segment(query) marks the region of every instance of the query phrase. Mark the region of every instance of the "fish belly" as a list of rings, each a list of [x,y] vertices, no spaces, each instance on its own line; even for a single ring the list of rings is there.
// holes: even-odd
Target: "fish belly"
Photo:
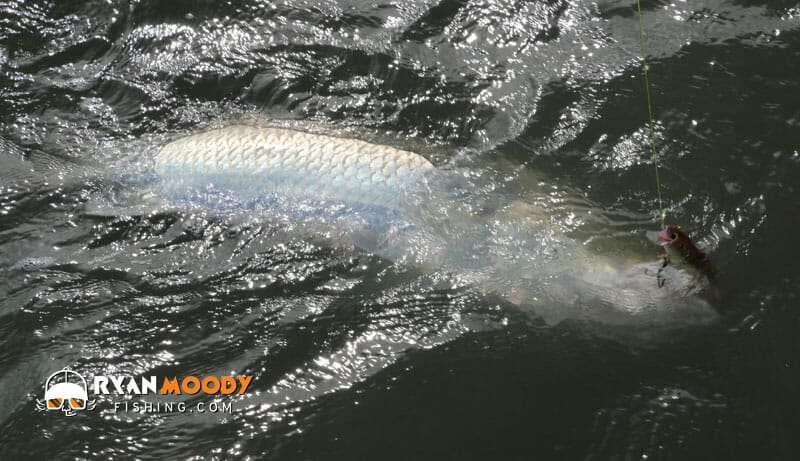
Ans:
[[[359,205],[377,206],[395,209],[399,206],[402,195],[419,186],[426,174],[434,170],[433,164],[420,155],[391,147],[357,140],[304,132],[290,129],[243,126],[229,126],[179,138],[163,146],[155,157],[155,171],[168,191],[179,196],[188,192],[213,190],[233,193],[245,198],[273,197],[294,197]]]

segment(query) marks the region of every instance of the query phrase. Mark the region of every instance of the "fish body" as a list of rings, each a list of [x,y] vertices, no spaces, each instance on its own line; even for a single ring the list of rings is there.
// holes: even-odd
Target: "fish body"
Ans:
[[[155,172],[174,196],[190,190],[205,190],[212,186],[215,190],[233,191],[244,199],[260,197],[285,197],[324,200],[396,209],[403,204],[402,197],[410,190],[419,186],[434,167],[428,160],[417,154],[387,146],[357,140],[304,132],[292,129],[235,125],[187,136],[164,145],[155,156]]]
[[[413,152],[363,141],[282,128],[236,125],[193,134],[165,144],[154,156],[154,170],[168,198],[192,202],[198,194],[232,196],[233,204],[268,197],[297,208],[324,215],[322,232],[328,235],[332,229],[356,246],[386,258],[453,275],[486,293],[497,294],[511,303],[530,310],[549,324],[572,318],[608,324],[690,325],[716,318],[715,310],[681,286],[660,289],[656,278],[643,269],[631,273],[631,264],[612,255],[587,254],[586,248],[568,236],[569,227],[554,213],[565,211],[573,222],[580,198],[554,199],[550,190],[524,197],[498,192],[486,197],[480,191],[462,187],[458,172],[437,169],[425,158]],[[377,210],[393,210],[381,218],[390,223],[371,233],[352,223]],[[331,219],[331,205],[342,215]],[[315,217],[312,226],[321,224]]]

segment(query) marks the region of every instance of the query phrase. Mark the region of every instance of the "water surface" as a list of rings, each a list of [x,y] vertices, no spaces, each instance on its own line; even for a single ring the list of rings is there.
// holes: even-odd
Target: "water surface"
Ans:
[[[528,194],[534,186],[581,198],[558,207],[560,224],[568,225],[570,203],[594,206],[603,218],[575,223],[598,254],[657,252],[644,233],[658,228],[635,3],[614,1],[504,2],[500,1],[332,2],[314,1],[253,1],[66,1],[0,2],[0,386],[0,458],[121,459],[205,458],[306,459],[795,459],[799,403],[796,226],[800,164],[800,87],[800,9],[791,2],[727,1],[643,2],[658,143],[667,216],[707,246],[720,272],[719,322],[657,336],[570,321],[552,323],[471,286],[468,278],[337,246],[323,232],[311,235],[246,214],[177,210],[104,216],[91,212],[96,197],[122,200],[148,150],[179,135],[243,116],[324,123],[422,152],[436,164],[463,173],[479,197]],[[231,399],[233,414],[115,413],[104,403],[73,418],[35,409],[46,376],[65,365],[84,374],[191,375],[240,373],[255,375],[249,394]]]

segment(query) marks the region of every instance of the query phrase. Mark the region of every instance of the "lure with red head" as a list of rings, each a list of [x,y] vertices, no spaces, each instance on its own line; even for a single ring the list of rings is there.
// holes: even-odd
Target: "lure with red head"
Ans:
[[[713,280],[715,276],[715,270],[710,260],[703,251],[698,248],[692,241],[686,233],[676,226],[667,226],[664,230],[660,231],[658,236],[661,243],[672,257],[680,260],[696,269],[706,276],[709,280]]]

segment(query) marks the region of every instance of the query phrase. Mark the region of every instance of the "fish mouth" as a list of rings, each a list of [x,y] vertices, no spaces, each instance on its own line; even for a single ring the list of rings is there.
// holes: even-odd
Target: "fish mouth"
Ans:
[[[661,245],[665,245],[669,243],[670,243],[670,239],[668,233],[666,229],[662,230],[658,233],[658,240]]]

